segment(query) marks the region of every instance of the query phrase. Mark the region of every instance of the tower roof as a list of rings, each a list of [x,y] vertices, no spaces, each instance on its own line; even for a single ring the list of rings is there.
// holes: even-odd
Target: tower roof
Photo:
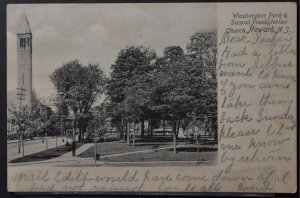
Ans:
[[[31,33],[31,31],[27,17],[25,13],[25,11],[22,15],[22,16],[18,25],[17,32],[17,34],[20,34]]]

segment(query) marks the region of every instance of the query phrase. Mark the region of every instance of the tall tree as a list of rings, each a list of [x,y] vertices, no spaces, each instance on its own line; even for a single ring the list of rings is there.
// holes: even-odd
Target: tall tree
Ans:
[[[21,140],[25,140],[27,138],[31,138],[37,135],[46,135],[46,130],[53,126],[56,122],[53,116],[53,111],[48,107],[42,104],[36,95],[35,91],[33,91],[32,96],[32,106],[30,107],[26,106],[22,106],[18,109],[12,105],[8,108],[10,115],[8,118],[9,122],[14,126],[18,140],[18,153],[20,153],[21,145]]]
[[[120,51],[116,60],[112,67],[111,79],[110,79],[107,87],[108,99],[112,102],[111,106],[114,110],[114,119],[118,119],[119,122],[126,119],[126,122],[129,122],[141,120],[142,112],[141,105],[143,105],[142,101],[137,102],[143,94],[142,92],[137,93],[135,89],[141,85],[141,81],[146,74],[153,70],[153,62],[155,61],[156,55],[154,51],[148,48],[141,46],[130,46]],[[133,104],[141,104],[137,106]],[[123,125],[122,128],[126,128]],[[137,90],[143,91],[139,89]]]
[[[86,115],[93,104],[96,101],[97,97],[104,93],[104,87],[106,83],[106,78],[103,71],[99,67],[99,65],[90,64],[86,66],[82,65],[78,60],[73,60],[63,65],[54,71],[50,76],[51,81],[53,82],[59,96],[58,98],[59,106],[64,107],[68,107],[68,109],[72,111],[77,120],[81,120],[81,125],[79,125],[79,141],[81,141],[86,125],[82,124],[87,116]]]
[[[192,55],[197,59],[201,60],[205,66],[210,67],[215,67],[216,65],[217,42],[217,37],[215,32],[197,32],[190,37],[190,42],[187,46],[188,54]]]
[[[187,61],[184,55],[182,48],[178,46],[171,46],[164,49],[164,57],[157,61],[158,69],[156,74],[154,82],[156,83],[155,88],[153,95],[153,99],[154,103],[153,109],[158,115],[159,113],[161,119],[168,120],[173,122],[173,132],[176,137],[178,136],[178,127],[181,119],[185,118],[190,110],[190,104],[192,99],[188,85],[189,76],[187,74]]]
[[[191,89],[193,90],[195,97],[193,104],[194,108],[193,112],[196,113],[196,119],[205,120],[207,124],[210,123],[211,127],[216,134],[217,122],[217,91],[216,68],[217,40],[216,34],[213,32],[197,32],[191,36],[189,45],[187,47],[188,53],[187,57],[191,62],[190,66],[191,85]]]
[[[154,103],[153,109],[161,116],[161,119],[168,120],[173,122],[173,132],[178,138],[178,129],[183,121],[185,126],[188,124],[189,120],[200,119],[204,120],[204,117],[214,119],[216,115],[216,96],[215,61],[216,50],[215,45],[216,41],[214,35],[210,33],[197,33],[191,37],[191,43],[188,49],[188,54],[184,55],[183,50],[178,46],[174,46],[166,47],[164,51],[164,56],[156,61],[158,70],[157,71],[154,82],[156,83],[154,93],[152,98]]]
[[[27,106],[20,107],[20,109],[17,109],[15,106],[11,105],[8,109],[11,114],[8,118],[9,122],[14,126],[18,140],[18,153],[20,153],[21,149],[21,140],[24,140],[29,136],[36,130],[35,127],[37,126],[35,122],[37,120],[35,120],[33,115],[31,109]]]

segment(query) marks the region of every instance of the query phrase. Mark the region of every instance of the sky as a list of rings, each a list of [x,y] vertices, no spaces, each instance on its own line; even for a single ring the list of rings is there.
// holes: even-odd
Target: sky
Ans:
[[[48,76],[65,63],[76,58],[83,64],[98,64],[109,77],[111,64],[115,61],[119,51],[127,46],[134,45],[142,45],[155,50],[158,56],[162,56],[163,49],[168,46],[174,45],[178,45],[185,49],[186,45],[189,41],[190,36],[196,32],[216,31],[217,21],[216,4],[203,4],[199,3],[179,4],[171,3],[173,4],[32,4],[8,5],[7,9],[7,80],[8,91],[16,90],[17,84],[17,55],[16,28],[24,11],[27,16],[33,37],[33,52],[32,56],[33,66],[33,86],[38,97],[46,97],[56,92]]]

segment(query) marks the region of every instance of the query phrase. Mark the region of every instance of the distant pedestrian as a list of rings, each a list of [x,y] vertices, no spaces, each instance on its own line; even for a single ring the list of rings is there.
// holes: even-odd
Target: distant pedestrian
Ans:
[[[67,140],[65,145],[69,147],[70,146],[71,146],[69,142]]]

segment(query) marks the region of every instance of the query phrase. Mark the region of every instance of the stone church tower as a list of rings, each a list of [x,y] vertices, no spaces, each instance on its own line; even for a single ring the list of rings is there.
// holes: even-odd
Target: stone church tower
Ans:
[[[17,28],[17,83],[17,87],[19,106],[23,106],[26,105],[30,107],[31,107],[32,93],[32,35],[28,20],[27,19],[25,12],[24,12],[20,21]]]

